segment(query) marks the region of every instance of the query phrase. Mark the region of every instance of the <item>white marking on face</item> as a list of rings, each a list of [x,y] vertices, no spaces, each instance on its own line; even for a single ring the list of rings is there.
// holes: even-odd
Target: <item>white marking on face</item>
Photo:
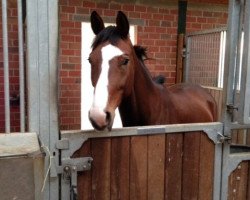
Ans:
[[[103,110],[106,106],[108,102],[108,82],[109,64],[110,60],[111,60],[115,57],[124,54],[120,49],[110,44],[102,48],[101,52],[102,54],[102,58],[101,73],[97,82],[95,89],[94,98],[92,107],[98,107],[98,108]]]

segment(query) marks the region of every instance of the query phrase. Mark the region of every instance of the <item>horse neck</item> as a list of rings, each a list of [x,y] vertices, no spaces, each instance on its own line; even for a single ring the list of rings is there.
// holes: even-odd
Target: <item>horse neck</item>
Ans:
[[[124,126],[134,126],[145,125],[149,123],[145,121],[144,117],[147,116],[152,113],[152,105],[150,105],[153,101],[156,105],[160,99],[161,98],[158,98],[160,87],[156,85],[153,81],[149,72],[145,67],[143,63],[137,59],[135,59],[134,74],[134,82],[131,94],[127,97],[123,99],[121,104],[119,108],[122,120]]]

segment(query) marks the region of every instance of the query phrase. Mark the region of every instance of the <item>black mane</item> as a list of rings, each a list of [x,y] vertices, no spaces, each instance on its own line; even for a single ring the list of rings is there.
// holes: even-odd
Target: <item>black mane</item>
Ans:
[[[115,26],[109,26],[107,27],[100,32],[95,38],[92,44],[92,48],[93,50],[99,45],[105,42],[109,41],[112,45],[116,45],[119,39],[125,39],[127,38],[123,38]]]
[[[145,59],[148,59],[147,52],[146,54],[147,50],[145,47],[143,47],[138,45],[134,45],[134,49],[138,59],[142,61],[143,63]]]

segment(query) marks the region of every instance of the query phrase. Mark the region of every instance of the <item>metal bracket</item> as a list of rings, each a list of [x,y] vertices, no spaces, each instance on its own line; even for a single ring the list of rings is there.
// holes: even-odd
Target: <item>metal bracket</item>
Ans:
[[[80,158],[67,158],[62,160],[62,165],[57,167],[57,171],[60,175],[61,174],[65,173],[65,168],[67,172],[69,170],[74,169],[76,172],[81,171],[86,171],[91,169],[91,164],[93,160],[93,158],[91,157],[84,157]]]
[[[232,139],[228,136],[224,136],[222,133],[222,130],[218,130],[211,128],[213,129],[206,129],[208,128],[202,130],[207,134],[207,135],[214,143],[215,144],[221,144],[227,141],[228,143],[230,143],[229,141]]]
[[[93,160],[93,158],[91,157],[84,157],[80,158],[67,158],[62,160],[62,165],[57,167],[57,172],[60,173],[65,181],[70,181],[70,200],[76,200],[77,198],[77,172],[80,171],[86,171],[91,169],[91,164]]]
[[[56,144],[55,143],[57,149],[64,150],[69,149],[69,140],[65,138],[62,139],[57,141]]]

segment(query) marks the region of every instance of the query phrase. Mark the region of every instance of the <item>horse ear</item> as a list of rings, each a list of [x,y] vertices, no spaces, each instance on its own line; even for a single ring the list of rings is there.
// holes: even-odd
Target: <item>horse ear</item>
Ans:
[[[99,32],[100,32],[105,28],[104,25],[103,21],[102,19],[96,11],[93,11],[91,14],[91,25],[92,29],[96,36]]]
[[[116,26],[117,26],[116,28],[119,33],[120,33],[123,38],[126,38],[129,32],[129,24],[128,20],[126,16],[122,11],[118,11],[117,17],[116,20]]]

